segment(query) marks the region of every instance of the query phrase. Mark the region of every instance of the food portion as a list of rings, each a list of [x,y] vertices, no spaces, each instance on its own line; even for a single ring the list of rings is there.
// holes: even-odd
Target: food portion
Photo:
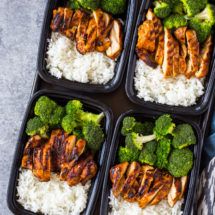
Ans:
[[[104,140],[104,135],[101,124],[104,117],[104,113],[97,114],[85,111],[82,103],[78,100],[71,100],[67,102],[66,106],[61,106],[47,96],[41,96],[36,102],[34,108],[34,117],[28,120],[26,128],[26,133],[29,137],[24,149],[21,165],[21,170],[19,178],[19,183],[17,188],[18,192],[18,200],[25,208],[35,212],[40,212],[46,214],[53,214],[54,204],[61,204],[61,197],[65,196],[65,202],[72,201],[71,206],[61,206],[63,209],[57,214],[71,214],[78,209],[80,214],[86,206],[87,198],[87,192],[90,186],[90,182],[97,174],[98,166],[95,160],[96,152],[100,149],[101,145]],[[46,203],[47,198],[56,198],[52,195],[59,192],[60,196],[54,200],[53,204],[46,205],[36,198],[43,199]],[[43,188],[46,190],[55,185],[57,189],[53,192],[45,194],[42,198]],[[78,199],[82,199],[81,207],[77,207],[76,205]],[[27,180],[31,180],[27,184],[26,190],[23,183]],[[84,197],[77,197],[78,192],[82,193]],[[35,191],[34,195],[27,193]],[[37,200],[33,205],[32,200]]]
[[[192,127],[188,124],[175,124],[170,115],[166,114],[156,119],[154,122],[150,121],[140,122],[133,117],[128,116],[123,119],[121,134],[125,137],[118,149],[117,156],[118,163],[110,169],[110,180],[112,184],[110,202],[111,210],[111,214],[128,214],[135,210],[139,214],[144,214],[151,211],[164,211],[163,214],[174,214],[173,211],[177,211],[176,214],[180,214],[184,196],[186,192],[186,187],[188,183],[188,176],[193,166],[193,152],[188,148],[197,142],[195,134]]]
[[[113,0],[109,1],[101,0],[87,0],[89,1],[69,0],[67,7],[60,7],[54,10],[53,11],[53,16],[50,27],[52,31],[51,39],[49,42],[47,54],[47,68],[50,74],[58,78],[62,78],[83,83],[100,84],[105,84],[113,78],[114,74],[115,61],[121,54],[123,47],[123,26],[121,20],[112,16],[114,15],[124,13],[126,4],[126,0]]]
[[[139,59],[137,62],[134,81],[134,85],[137,92],[137,96],[147,101],[177,106],[190,106],[196,103],[197,99],[204,93],[204,79],[208,74],[213,51],[212,29],[215,23],[215,6],[204,1],[201,2],[201,7],[198,7],[194,1],[153,1],[153,7],[149,8],[146,14],[146,18],[138,29],[138,38],[136,46],[136,53]],[[158,88],[154,88],[155,84]],[[149,80],[151,78],[153,82]]]

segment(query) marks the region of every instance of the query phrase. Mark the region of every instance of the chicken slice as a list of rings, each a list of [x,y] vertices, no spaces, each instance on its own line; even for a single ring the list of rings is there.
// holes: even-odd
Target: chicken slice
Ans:
[[[97,166],[95,162],[93,161],[95,160],[92,160],[88,162],[84,168],[80,176],[81,180],[80,178],[80,181],[83,185],[86,184],[87,181],[91,179],[96,175],[97,171]]]
[[[174,34],[176,38],[181,44],[185,44],[186,42],[186,33],[187,27],[181,27],[177,28],[174,32]]]
[[[186,35],[188,50],[188,56],[189,58],[187,68],[186,75],[188,78],[194,75],[198,71],[199,67],[199,44],[196,33],[194,30],[190,30],[190,29],[186,31]]]
[[[184,176],[182,177],[181,178],[181,193],[179,197],[179,200],[182,199],[185,193],[188,180],[188,176]]]
[[[136,179],[128,191],[127,195],[122,197],[124,198],[123,199],[129,202],[135,202],[136,200],[136,195],[138,191],[140,185],[139,184],[137,180]]]
[[[159,36],[163,31],[163,26],[160,19],[154,14],[151,8],[149,8],[146,15],[146,19],[152,21],[154,26],[155,38],[156,40]]]
[[[142,25],[139,26],[138,31],[138,39],[136,47],[138,49],[144,49],[150,52],[154,52],[155,50],[156,45],[155,30],[154,26],[153,21],[149,20],[145,20]]]
[[[163,72],[165,77],[169,77],[172,76],[173,68],[173,62],[174,48],[175,42],[173,36],[171,34],[170,30],[165,28],[164,32],[164,58],[162,68]]]
[[[23,154],[22,160],[21,167],[24,168],[32,170],[33,164],[33,154],[34,148],[39,147],[43,142],[42,138],[38,135],[34,135],[36,136],[31,137],[26,144]]]
[[[123,48],[123,40],[122,25],[120,21],[118,20],[114,20],[113,22],[113,26],[111,30],[109,38],[111,42],[111,43],[110,47],[106,50],[106,55],[110,58],[114,60],[119,57]]]
[[[213,45],[212,36],[210,35],[207,39],[203,45],[203,47],[200,53],[200,64],[199,71],[196,72],[195,75],[197,78],[201,78],[205,77],[208,73],[211,59],[212,55],[213,46],[211,45]]]
[[[144,48],[142,49],[137,49],[136,47],[136,50],[137,56],[149,66],[153,68],[156,68],[157,67],[157,63],[155,62],[154,55],[150,53],[146,50]]]
[[[34,176],[38,178],[41,181],[48,181],[50,180],[51,172],[51,147],[49,143],[50,142],[48,142],[39,147],[34,149],[33,156],[33,172]]]
[[[180,52],[179,45],[179,44],[176,40],[175,43],[174,48],[173,63],[173,75],[174,77],[178,75],[179,73],[179,66],[180,68],[179,61],[179,50]]]
[[[115,197],[118,197],[119,196],[125,181],[125,174],[129,164],[128,162],[123,162],[125,163],[121,163],[117,165],[116,165],[110,169],[110,179],[113,184],[112,190]]]
[[[155,60],[157,64],[161,65],[163,64],[164,52],[164,35],[165,34],[161,33],[158,39],[158,43],[157,48],[155,55]]]
[[[179,178],[173,178],[172,186],[171,187],[167,198],[168,202],[168,204],[171,206],[169,207],[173,207],[178,200],[180,199],[182,188],[181,179]]]
[[[183,45],[180,45],[179,50],[179,73],[181,74],[185,74],[187,69],[187,64],[186,60],[187,54],[187,48],[185,44],[181,44]]]
[[[64,8],[62,7],[57,8],[59,9],[53,10],[53,16],[50,27],[53,32],[56,32],[61,31],[62,24],[64,17]]]

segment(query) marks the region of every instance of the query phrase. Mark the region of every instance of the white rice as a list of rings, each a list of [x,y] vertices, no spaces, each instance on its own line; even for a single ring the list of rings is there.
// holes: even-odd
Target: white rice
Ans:
[[[182,203],[183,205],[183,200],[177,201],[177,202],[172,209],[169,205],[168,206],[167,200],[164,200],[159,203],[159,204],[152,206],[147,206],[146,208],[142,209],[138,206],[138,203],[130,203],[124,200],[120,197],[119,198],[115,198],[111,190],[110,200],[109,205],[110,203],[111,211],[109,214],[110,215],[182,215],[183,213],[183,211],[181,209]]]
[[[72,41],[66,37],[58,33],[52,33],[51,39],[49,43],[47,54],[47,68],[50,74],[58,78],[64,78],[73,81],[84,83],[101,84],[105,84],[113,78],[114,74],[115,62],[106,56],[102,53],[96,52],[92,52],[82,55],[77,51],[75,42]]]
[[[135,89],[137,90],[137,95],[138,97],[147,101],[170,105],[175,106],[186,106],[184,107],[190,106],[196,104],[197,99],[204,94],[204,90],[203,79],[199,79],[194,77],[187,79],[184,75],[180,75],[174,78],[170,78],[164,79],[163,75],[159,66],[155,69],[152,68],[145,64],[142,60],[137,60],[134,82]]]
[[[60,181],[56,174],[52,174],[51,180],[47,182],[40,182],[37,178],[33,176],[32,172],[29,170],[21,170],[20,174],[17,188],[18,194],[18,202],[26,209],[35,212],[40,212],[47,215],[70,215],[68,214],[78,215],[85,209],[87,202],[88,191],[90,187],[90,181],[84,186],[80,184],[70,187],[65,181]]]

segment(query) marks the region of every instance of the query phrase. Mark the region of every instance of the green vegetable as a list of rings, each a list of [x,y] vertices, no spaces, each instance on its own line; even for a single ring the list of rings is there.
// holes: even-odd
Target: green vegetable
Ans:
[[[170,4],[164,2],[156,1],[155,0],[154,5],[155,5],[154,10],[155,15],[160,18],[164,18],[170,15],[170,14],[172,10],[172,8]]]
[[[196,137],[192,128],[189,124],[181,124],[177,126],[176,127],[173,134],[174,136],[172,143],[173,147],[179,149],[185,148],[186,147],[190,145],[196,144]]]
[[[182,15],[184,14],[184,6],[182,2],[179,2],[177,3],[173,6],[172,13],[174,13]]]
[[[123,124],[121,130],[121,134],[125,136],[131,132],[132,132],[136,124],[136,119],[133,117],[125,117],[123,120]]]
[[[127,147],[132,149],[136,147],[138,150],[142,150],[143,144],[144,143],[146,143],[155,139],[155,136],[153,135],[142,136],[142,135],[132,132],[133,133],[129,133],[126,137],[125,142]]]
[[[76,118],[72,115],[67,115],[65,116],[64,116],[62,120],[61,125],[64,130],[65,131],[69,134],[73,132],[74,129],[78,126],[76,120]]]
[[[27,135],[32,136],[37,134],[44,138],[48,137],[47,133],[49,128],[47,124],[41,121],[42,120],[38,117],[33,117],[35,118],[30,119],[27,123],[26,131]]]
[[[70,115],[76,114],[80,114],[81,111],[83,111],[83,104],[78,100],[70,100],[66,105],[66,113]]]
[[[80,111],[79,120],[83,122],[83,123],[88,122],[92,122],[99,125],[104,117],[105,116],[103,112],[99,114],[89,113],[91,112],[86,112],[82,111],[81,113]]]
[[[154,165],[156,162],[157,157],[155,153],[156,151],[157,146],[157,142],[156,141],[153,141],[146,143],[144,146],[142,151],[141,152],[138,160],[140,161],[138,162],[145,163],[150,165]]]
[[[57,106],[54,110],[52,115],[50,116],[49,123],[51,126],[55,126],[60,124],[62,120],[65,115],[65,109],[63,107],[59,106]]]
[[[186,11],[187,16],[190,17],[191,17],[197,14],[202,10],[204,9],[207,3],[207,0],[181,0],[181,1],[183,4]]]
[[[39,116],[42,121],[46,123],[49,123],[49,121],[53,113],[57,106],[57,105],[54,101],[50,99],[46,96],[41,96],[38,100],[35,105],[34,112],[36,116]]]
[[[78,1],[79,0],[69,0],[68,5],[70,8],[75,10],[80,9],[80,5]]]
[[[86,9],[90,10],[94,10],[98,8],[100,3],[100,0],[77,0],[80,6]]]
[[[115,15],[124,13],[126,8],[126,0],[101,0],[101,8],[105,11],[109,13],[111,13]]]
[[[155,121],[155,123],[154,134],[156,135],[156,139],[158,139],[158,140],[169,134],[172,134],[175,127],[175,125],[172,121],[172,119],[170,115],[166,114],[165,114],[161,116]]]
[[[169,159],[168,170],[174,177],[179,177],[186,176],[192,168],[193,164],[193,153],[188,149],[174,149],[171,154]]]
[[[104,141],[104,134],[102,128],[97,124],[91,121],[89,121],[85,123],[84,122],[83,131],[84,138],[87,142],[87,147],[91,149],[96,151],[99,150],[100,147],[102,142]]]
[[[73,131],[73,135],[77,136],[77,139],[84,139],[84,136],[82,132],[82,129],[78,128],[75,128]]]
[[[139,151],[137,150],[132,150],[128,148],[124,147],[122,147],[120,146],[118,151],[118,155],[119,161],[120,163],[128,161],[126,162],[130,162],[135,161],[138,159],[139,155]]]
[[[167,168],[168,162],[168,158],[171,148],[171,140],[166,138],[162,138],[164,139],[161,139],[158,143],[156,152],[157,158],[156,166],[161,169],[166,168]]]
[[[173,14],[169,16],[170,17],[165,18],[163,22],[164,26],[165,27],[169,29],[183,27],[181,26],[185,26],[187,25],[187,21],[185,17],[183,15],[177,14]]]

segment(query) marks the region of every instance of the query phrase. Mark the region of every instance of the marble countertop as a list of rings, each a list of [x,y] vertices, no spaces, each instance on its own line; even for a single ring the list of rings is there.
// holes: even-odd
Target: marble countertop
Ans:
[[[0,7],[0,86],[0,124],[1,128],[0,143],[0,215],[6,215],[11,214],[8,208],[7,209],[6,196],[8,183],[12,161],[18,135],[21,123],[26,106],[29,99],[32,85],[36,69],[36,62],[41,29],[44,13],[45,6],[47,1],[45,0],[24,0],[20,1],[14,0],[1,0]]]

